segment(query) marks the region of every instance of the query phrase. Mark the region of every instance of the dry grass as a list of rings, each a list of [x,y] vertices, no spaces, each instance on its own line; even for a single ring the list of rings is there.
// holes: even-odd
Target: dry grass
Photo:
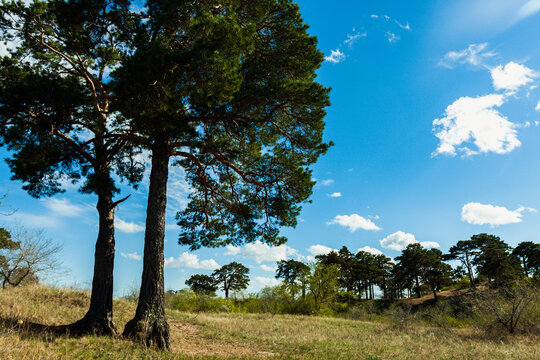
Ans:
[[[90,336],[77,339],[40,334],[30,334],[19,329],[16,325],[0,327],[0,359],[177,359],[236,358],[349,359],[540,359],[540,344],[539,339],[515,336],[502,339],[487,339],[474,329],[450,329],[432,328],[416,325],[399,330],[389,324],[317,317],[238,314],[189,314],[170,311],[172,352],[167,353],[145,348],[124,340]],[[49,324],[66,324],[83,316],[88,305],[88,292],[32,286],[24,288],[0,291],[0,317]],[[115,321],[120,330],[133,314],[135,309],[135,304],[120,300],[115,302]]]

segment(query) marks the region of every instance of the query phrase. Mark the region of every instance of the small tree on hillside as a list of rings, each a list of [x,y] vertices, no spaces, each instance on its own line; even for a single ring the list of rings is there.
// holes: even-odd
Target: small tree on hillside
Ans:
[[[212,276],[200,274],[196,274],[191,276],[188,280],[185,281],[185,284],[189,286],[195,293],[205,295],[211,296],[215,296],[215,293],[218,288],[216,284],[215,285],[215,280]]]
[[[312,264],[312,274],[309,280],[310,291],[313,296],[315,303],[316,310],[320,310],[322,304],[331,304],[337,295],[339,290],[339,285],[337,279],[339,272],[339,267],[337,264],[327,265],[320,263]]]
[[[15,287],[25,283],[37,281],[39,274],[49,274],[53,271],[58,269],[59,265],[57,257],[61,249],[61,247],[54,244],[40,232],[27,231],[21,228],[16,228],[12,234],[4,228],[0,228],[0,278],[2,289],[8,286]]]
[[[214,279],[216,285],[221,284],[220,289],[225,292],[225,297],[228,298],[230,290],[237,291],[246,289],[248,285],[249,281],[249,275],[248,277],[249,269],[241,264],[236,262],[232,262],[232,263],[225,265],[219,269],[215,270],[212,275]]]
[[[479,273],[488,277],[488,285],[491,287],[498,287],[516,278],[522,271],[517,257],[511,254],[509,245],[496,236],[483,233],[477,235],[473,235],[471,239],[478,242],[481,252],[475,259],[475,264],[477,265]]]
[[[480,251],[479,245],[477,241],[471,240],[460,240],[457,244],[453,246],[449,249],[449,253],[444,255],[444,260],[460,260],[467,271],[471,286],[474,290],[475,286],[474,269],[474,264],[475,258],[479,255]]]
[[[283,279],[286,286],[289,290],[293,299],[294,299],[299,286],[302,293],[302,297],[305,297],[305,289],[306,285],[305,280],[310,271],[309,266],[299,261],[291,259],[292,260],[282,260],[277,263],[278,266],[275,277],[277,279]]]
[[[528,241],[519,243],[517,247],[513,250],[512,254],[520,259],[526,277],[528,277],[533,274],[540,269],[540,244],[535,243]]]

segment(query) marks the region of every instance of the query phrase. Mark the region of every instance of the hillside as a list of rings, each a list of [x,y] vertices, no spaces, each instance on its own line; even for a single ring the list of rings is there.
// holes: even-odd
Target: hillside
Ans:
[[[84,314],[89,301],[87,292],[64,289],[54,289],[41,286],[31,286],[0,291],[0,345],[3,359],[184,359],[281,358],[304,359],[448,359],[528,359],[540,358],[540,343],[538,339],[516,336],[490,340],[483,337],[479,331],[469,328],[439,328],[417,325],[398,328],[391,323],[358,321],[343,319],[286,315],[222,314],[192,314],[168,311],[171,328],[172,352],[166,353],[142,347],[129,341],[90,336],[81,338],[56,337],[46,333],[28,331],[25,324],[29,322],[45,324],[64,324],[79,318]],[[115,304],[115,323],[121,329],[135,310],[135,304],[119,299]]]

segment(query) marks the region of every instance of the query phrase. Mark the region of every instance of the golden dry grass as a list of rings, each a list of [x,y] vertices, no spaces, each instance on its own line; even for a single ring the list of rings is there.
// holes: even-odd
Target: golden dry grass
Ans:
[[[482,333],[474,329],[444,329],[413,325],[404,329],[398,329],[387,323],[368,322],[330,318],[279,315],[231,314],[191,314],[169,311],[172,351],[168,353],[146,348],[122,339],[90,336],[79,338],[56,337],[45,334],[30,334],[13,325],[0,327],[0,359],[222,359],[226,358],[361,359],[540,359],[540,341],[536,338],[515,336],[494,340],[486,339]],[[0,317],[53,325],[66,324],[83,316],[88,305],[88,292],[32,286],[23,288],[0,291]],[[134,313],[135,304],[120,300],[115,302],[115,321],[120,330]]]

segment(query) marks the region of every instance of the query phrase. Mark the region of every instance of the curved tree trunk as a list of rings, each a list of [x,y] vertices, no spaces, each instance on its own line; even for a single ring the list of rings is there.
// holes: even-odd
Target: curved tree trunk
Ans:
[[[98,190],[98,199],[97,208],[99,215],[99,230],[95,248],[95,255],[94,270],[90,306],[86,315],[80,320],[72,324],[67,326],[67,330],[74,335],[84,335],[88,334],[107,335],[111,336],[116,334],[116,329],[113,320],[113,278],[115,247],[114,226],[115,205],[113,201],[113,195],[109,185],[113,181],[110,179],[109,166],[103,165],[96,173],[97,182],[102,184],[102,188]]]
[[[169,151],[167,143],[158,143],[152,147],[152,165],[148,197],[142,279],[138,304],[135,317],[126,324],[123,336],[143,343],[148,346],[154,345],[160,348],[170,349],[169,328],[164,309],[164,277],[163,273],[164,259],[164,238],[166,199],[166,190],[168,174]]]

